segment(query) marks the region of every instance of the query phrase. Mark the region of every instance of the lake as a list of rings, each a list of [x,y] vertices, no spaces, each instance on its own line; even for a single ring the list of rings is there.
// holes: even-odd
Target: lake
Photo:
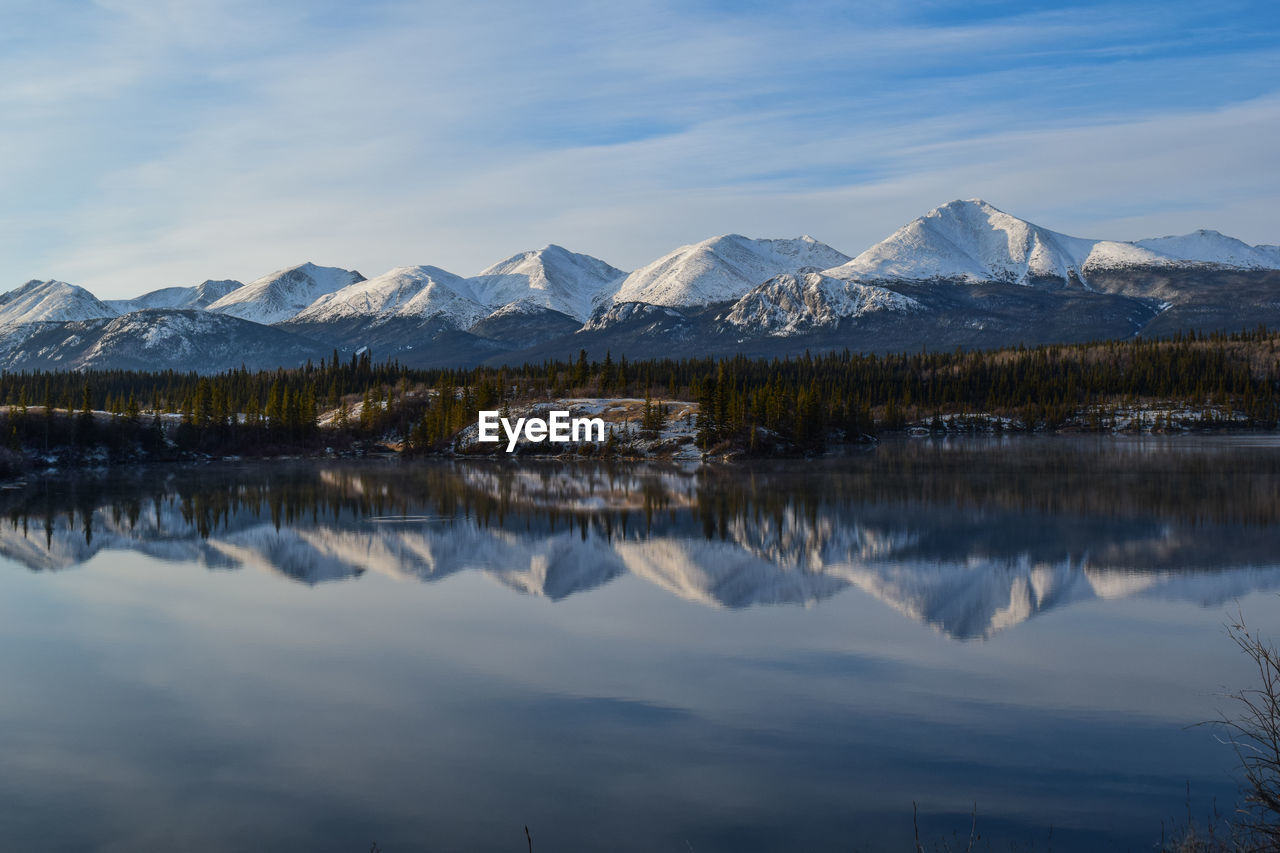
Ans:
[[[48,475],[0,492],[0,850],[367,851],[527,851],[562,851],[910,850],[916,803],[922,842],[965,847],[972,818],[991,849],[1150,850],[1169,825],[1236,802],[1235,757],[1201,722],[1230,707],[1223,692],[1252,684],[1253,674],[1223,628],[1237,614],[1272,636],[1280,625],[1280,445],[1270,437],[899,439],[843,457],[706,466],[545,461],[281,462]]]

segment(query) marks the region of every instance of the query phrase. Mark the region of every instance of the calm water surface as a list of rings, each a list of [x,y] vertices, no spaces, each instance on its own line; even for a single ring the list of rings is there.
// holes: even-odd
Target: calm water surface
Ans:
[[[1249,669],[1222,629],[1238,608],[1264,634],[1280,630],[1280,443],[1260,438],[898,441],[844,458],[695,469],[669,466],[475,463],[231,465],[38,479],[0,496],[0,850],[203,850],[409,851],[524,851],[526,823],[537,851],[909,850],[915,800],[925,841],[967,833],[972,809],[991,849],[1149,850],[1190,799],[1198,815],[1236,800],[1232,753],[1196,722],[1217,716],[1223,690],[1250,684]]]

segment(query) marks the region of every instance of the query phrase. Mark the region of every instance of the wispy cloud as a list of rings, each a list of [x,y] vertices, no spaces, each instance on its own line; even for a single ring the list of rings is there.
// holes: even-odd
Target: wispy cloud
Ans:
[[[370,3],[101,0],[96,4],[17,4],[0,11],[1,126],[0,273],[15,284],[29,276],[56,275],[112,296],[208,277],[250,278],[305,259],[357,267],[369,275],[404,263],[434,263],[466,274],[516,251],[556,241],[627,267],[641,264],[678,244],[729,231],[773,236],[808,232],[852,253],[939,202],[974,194],[1054,228],[1125,238],[1207,225],[1253,241],[1280,241],[1265,215],[1280,197],[1269,141],[1280,131],[1280,23],[1265,3],[1224,4],[1213,17],[1191,2],[1039,8],[1025,4],[765,4],[568,2],[549,9],[514,3]]]

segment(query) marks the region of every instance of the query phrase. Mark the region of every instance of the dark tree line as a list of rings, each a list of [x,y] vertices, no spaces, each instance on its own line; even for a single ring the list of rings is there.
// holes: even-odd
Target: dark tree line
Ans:
[[[847,351],[769,360],[738,358],[628,361],[624,358],[554,360],[514,367],[412,369],[393,361],[376,363],[370,354],[271,371],[235,370],[209,377],[193,373],[96,370],[76,372],[0,373],[0,399],[9,413],[0,427],[10,449],[31,452],[62,446],[188,450],[219,453],[264,453],[389,440],[421,453],[441,450],[484,409],[502,410],[564,397],[631,397],[644,400],[643,430],[660,429],[673,399],[698,402],[698,443],[707,450],[721,445],[755,449],[761,441],[802,451],[821,449],[828,442],[900,429],[910,423],[937,423],[943,415],[978,412],[1010,418],[1024,428],[1058,428],[1069,420],[1100,430],[1114,426],[1119,408],[1153,401],[1172,402],[1201,413],[1203,423],[1231,415],[1237,425],[1274,429],[1280,416],[1278,334],[1263,328],[1232,334],[1181,334],[1169,340],[1135,340],[969,352],[863,355]]]

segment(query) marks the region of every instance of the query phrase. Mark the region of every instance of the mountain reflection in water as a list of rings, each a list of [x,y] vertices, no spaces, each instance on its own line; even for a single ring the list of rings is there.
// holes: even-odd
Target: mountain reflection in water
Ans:
[[[411,461],[210,466],[41,478],[0,493],[0,554],[35,571],[77,567],[104,549],[131,550],[166,560],[195,562],[212,570],[259,568],[311,585],[357,577],[367,571],[430,583],[464,571],[482,572],[512,589],[557,601],[631,574],[685,599],[716,607],[817,603],[853,586],[955,639],[985,638],[1058,606],[1096,598],[1158,596],[1209,605],[1280,584],[1280,445],[1260,439],[1020,437],[1006,440],[898,441],[846,457],[694,467],[617,463]]]

